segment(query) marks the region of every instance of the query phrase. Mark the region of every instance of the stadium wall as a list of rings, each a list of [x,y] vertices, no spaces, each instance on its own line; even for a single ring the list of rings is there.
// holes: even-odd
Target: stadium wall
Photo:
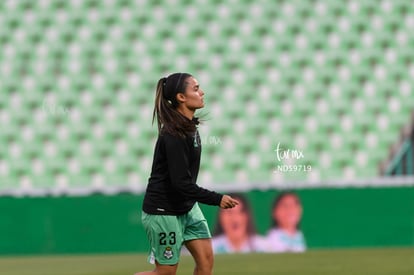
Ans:
[[[135,252],[145,252],[148,246],[145,234],[140,221],[141,205],[144,195],[128,194],[108,195],[95,194],[82,197],[0,197],[1,218],[0,223],[0,254],[33,254],[78,253]],[[360,188],[321,188],[296,190],[302,200],[304,211],[301,227],[309,248],[328,248],[386,246],[414,246],[414,188],[401,186],[394,188],[387,187],[375,188],[370,187]],[[279,190],[254,190],[244,193],[251,204],[258,232],[264,235],[271,225],[270,210],[273,201]],[[217,208],[208,206],[202,207],[213,231],[217,217]]]

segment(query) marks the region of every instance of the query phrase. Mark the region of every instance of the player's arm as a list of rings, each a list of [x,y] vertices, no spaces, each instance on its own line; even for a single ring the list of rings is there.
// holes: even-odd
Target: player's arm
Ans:
[[[180,193],[187,197],[195,200],[201,203],[212,205],[216,205],[225,208],[233,207],[235,204],[234,200],[228,196],[224,196],[216,192],[205,189],[197,185],[192,183],[192,176],[189,167],[190,167],[188,157],[190,149],[184,138],[165,135],[164,138],[169,173],[172,186]]]

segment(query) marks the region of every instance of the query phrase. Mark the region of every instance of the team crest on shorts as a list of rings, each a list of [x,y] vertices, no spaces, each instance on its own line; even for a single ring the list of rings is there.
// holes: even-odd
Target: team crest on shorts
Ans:
[[[164,254],[163,254],[166,259],[171,259],[173,257],[173,253],[171,247],[168,246],[168,248],[167,246],[164,252]]]

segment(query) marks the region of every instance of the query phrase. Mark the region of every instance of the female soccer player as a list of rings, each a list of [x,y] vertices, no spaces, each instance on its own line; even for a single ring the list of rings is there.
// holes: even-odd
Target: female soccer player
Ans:
[[[191,75],[187,73],[175,73],[159,80],[157,84],[153,120],[157,120],[159,136],[156,143],[152,168],[144,199],[142,219],[151,247],[148,261],[156,265],[154,271],[137,273],[136,275],[164,274],[169,275],[176,274],[181,247],[184,244],[194,258],[196,264],[194,274],[199,275],[211,275],[213,266],[213,254],[210,234],[207,223],[199,207],[198,202],[210,205],[216,205],[222,208],[233,208],[239,202],[227,195],[223,195],[200,187],[196,184],[200,164],[201,144],[199,134],[197,130],[198,120],[194,115],[196,110],[204,107],[203,97],[204,93],[200,87],[198,81]]]

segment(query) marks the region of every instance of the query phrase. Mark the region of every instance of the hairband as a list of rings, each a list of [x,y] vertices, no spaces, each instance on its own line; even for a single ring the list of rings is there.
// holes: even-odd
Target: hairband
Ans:
[[[163,92],[162,90],[164,98],[168,99],[166,100],[171,100],[173,99],[169,97],[172,97],[178,93],[178,90],[177,90],[179,87],[181,79],[182,79],[183,73],[180,73],[180,74],[176,83],[174,90],[170,91],[172,90],[168,91],[171,93],[172,91],[173,95],[169,95],[167,89],[167,83],[168,77],[164,77],[162,78]]]
[[[180,81],[182,77],[183,73],[180,73],[180,75],[176,84],[174,91],[176,94],[178,92],[177,89],[180,83]]]

